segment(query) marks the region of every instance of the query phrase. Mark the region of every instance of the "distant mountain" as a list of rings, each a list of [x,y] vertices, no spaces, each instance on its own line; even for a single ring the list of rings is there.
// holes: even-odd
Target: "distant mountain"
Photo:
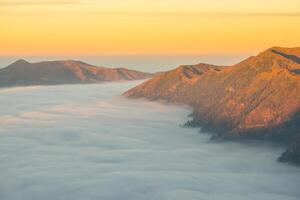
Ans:
[[[234,138],[262,138],[276,140],[290,144],[288,151],[279,159],[282,161],[293,161],[300,164],[300,47],[294,48],[289,48],[273,47],[255,56],[249,58],[235,65],[226,67],[203,64],[182,66],[162,74],[156,76],[150,80],[126,92],[125,95],[132,98],[138,98],[142,97],[154,100],[162,99],[171,102],[188,104],[194,108],[193,120],[187,123],[191,125],[199,124],[218,133],[217,137]]]
[[[68,84],[91,83],[97,83],[107,81],[114,81],[133,80],[149,78],[152,74],[127,69],[123,68],[112,68],[98,67],[79,61],[68,60],[64,61],[49,61],[34,63],[30,63],[24,60],[18,60],[12,64],[0,70],[0,87],[18,86],[39,85],[49,85]]]

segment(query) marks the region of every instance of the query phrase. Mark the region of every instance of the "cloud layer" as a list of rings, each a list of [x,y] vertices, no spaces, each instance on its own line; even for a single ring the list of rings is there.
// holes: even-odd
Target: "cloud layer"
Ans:
[[[124,99],[119,95],[124,91],[139,82],[93,85],[79,85],[21,88],[0,91],[0,200],[78,200],[87,199],[92,200],[105,199],[109,200],[122,199],[139,200],[168,199],[239,200],[243,199],[248,200],[297,200],[300,195],[299,187],[300,169],[275,162],[283,148],[266,144],[252,142],[244,144],[228,142],[222,143],[214,143],[209,141],[209,134],[199,134],[198,129],[187,129],[177,126],[186,120],[185,116],[191,111],[187,108],[172,106],[151,102]]]

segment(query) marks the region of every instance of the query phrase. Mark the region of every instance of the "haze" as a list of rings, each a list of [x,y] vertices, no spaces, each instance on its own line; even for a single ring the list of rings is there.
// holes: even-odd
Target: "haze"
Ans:
[[[182,128],[178,125],[185,122],[191,110],[186,107],[180,107],[151,102],[125,99],[120,94],[141,82],[129,82],[125,83],[113,83],[94,85],[83,85],[43,86],[20,88],[8,88],[0,90],[0,200],[79,200],[86,199],[93,200],[104,199],[108,200],[119,199],[141,200],[166,199],[244,200],[298,200],[300,195],[299,186],[299,168],[279,163],[275,159],[284,151],[281,147],[257,142],[243,143],[224,142],[216,143],[209,140],[210,135],[200,132],[199,129]]]

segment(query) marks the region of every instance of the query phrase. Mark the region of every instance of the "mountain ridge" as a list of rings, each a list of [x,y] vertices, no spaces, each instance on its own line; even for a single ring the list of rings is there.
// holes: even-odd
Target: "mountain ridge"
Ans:
[[[202,64],[198,65],[198,70],[203,70],[205,73],[195,75],[191,77],[184,76],[184,73],[177,68],[155,77],[128,91],[124,95],[131,98],[147,98],[151,100],[165,100],[173,103],[188,104],[194,109],[193,120],[190,124],[198,124],[205,126],[218,133],[218,137],[233,138],[266,138],[279,141],[284,141],[293,146],[293,142],[298,140],[300,121],[296,120],[289,127],[294,127],[292,131],[285,125],[297,118],[300,110],[300,64],[297,62],[300,55],[300,47],[293,48],[273,47],[262,52],[255,56],[252,56],[234,65],[225,67]],[[300,163],[300,159],[295,159],[291,159],[295,162]],[[300,153],[295,153],[297,158],[300,156]],[[298,152],[300,148],[298,150],[293,147],[292,149]],[[190,71],[193,67],[188,67]]]
[[[134,70],[130,70],[125,68],[110,68],[94,66],[81,61],[73,60],[42,61],[40,62],[31,63],[23,59],[20,59],[4,68],[0,69],[0,87],[24,86],[35,85],[48,85],[71,84],[96,83],[107,81],[116,81],[135,80],[148,78],[153,76],[153,74]]]

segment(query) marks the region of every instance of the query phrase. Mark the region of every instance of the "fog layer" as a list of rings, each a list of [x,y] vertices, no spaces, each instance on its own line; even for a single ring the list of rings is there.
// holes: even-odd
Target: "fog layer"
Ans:
[[[191,110],[184,107],[173,106],[142,100],[129,100],[121,97],[121,93],[140,82],[130,82],[126,83],[113,83],[94,85],[72,85],[0,89],[0,200],[7,200],[151,200],[160,199],[177,200],[189,200],[193,199],[210,200],[298,200],[300,196],[300,169],[295,167],[276,162],[277,158],[283,150],[282,147],[255,142],[243,143],[223,142],[219,143],[211,142],[208,134],[199,133],[199,129],[180,128],[178,124],[183,124]]]

